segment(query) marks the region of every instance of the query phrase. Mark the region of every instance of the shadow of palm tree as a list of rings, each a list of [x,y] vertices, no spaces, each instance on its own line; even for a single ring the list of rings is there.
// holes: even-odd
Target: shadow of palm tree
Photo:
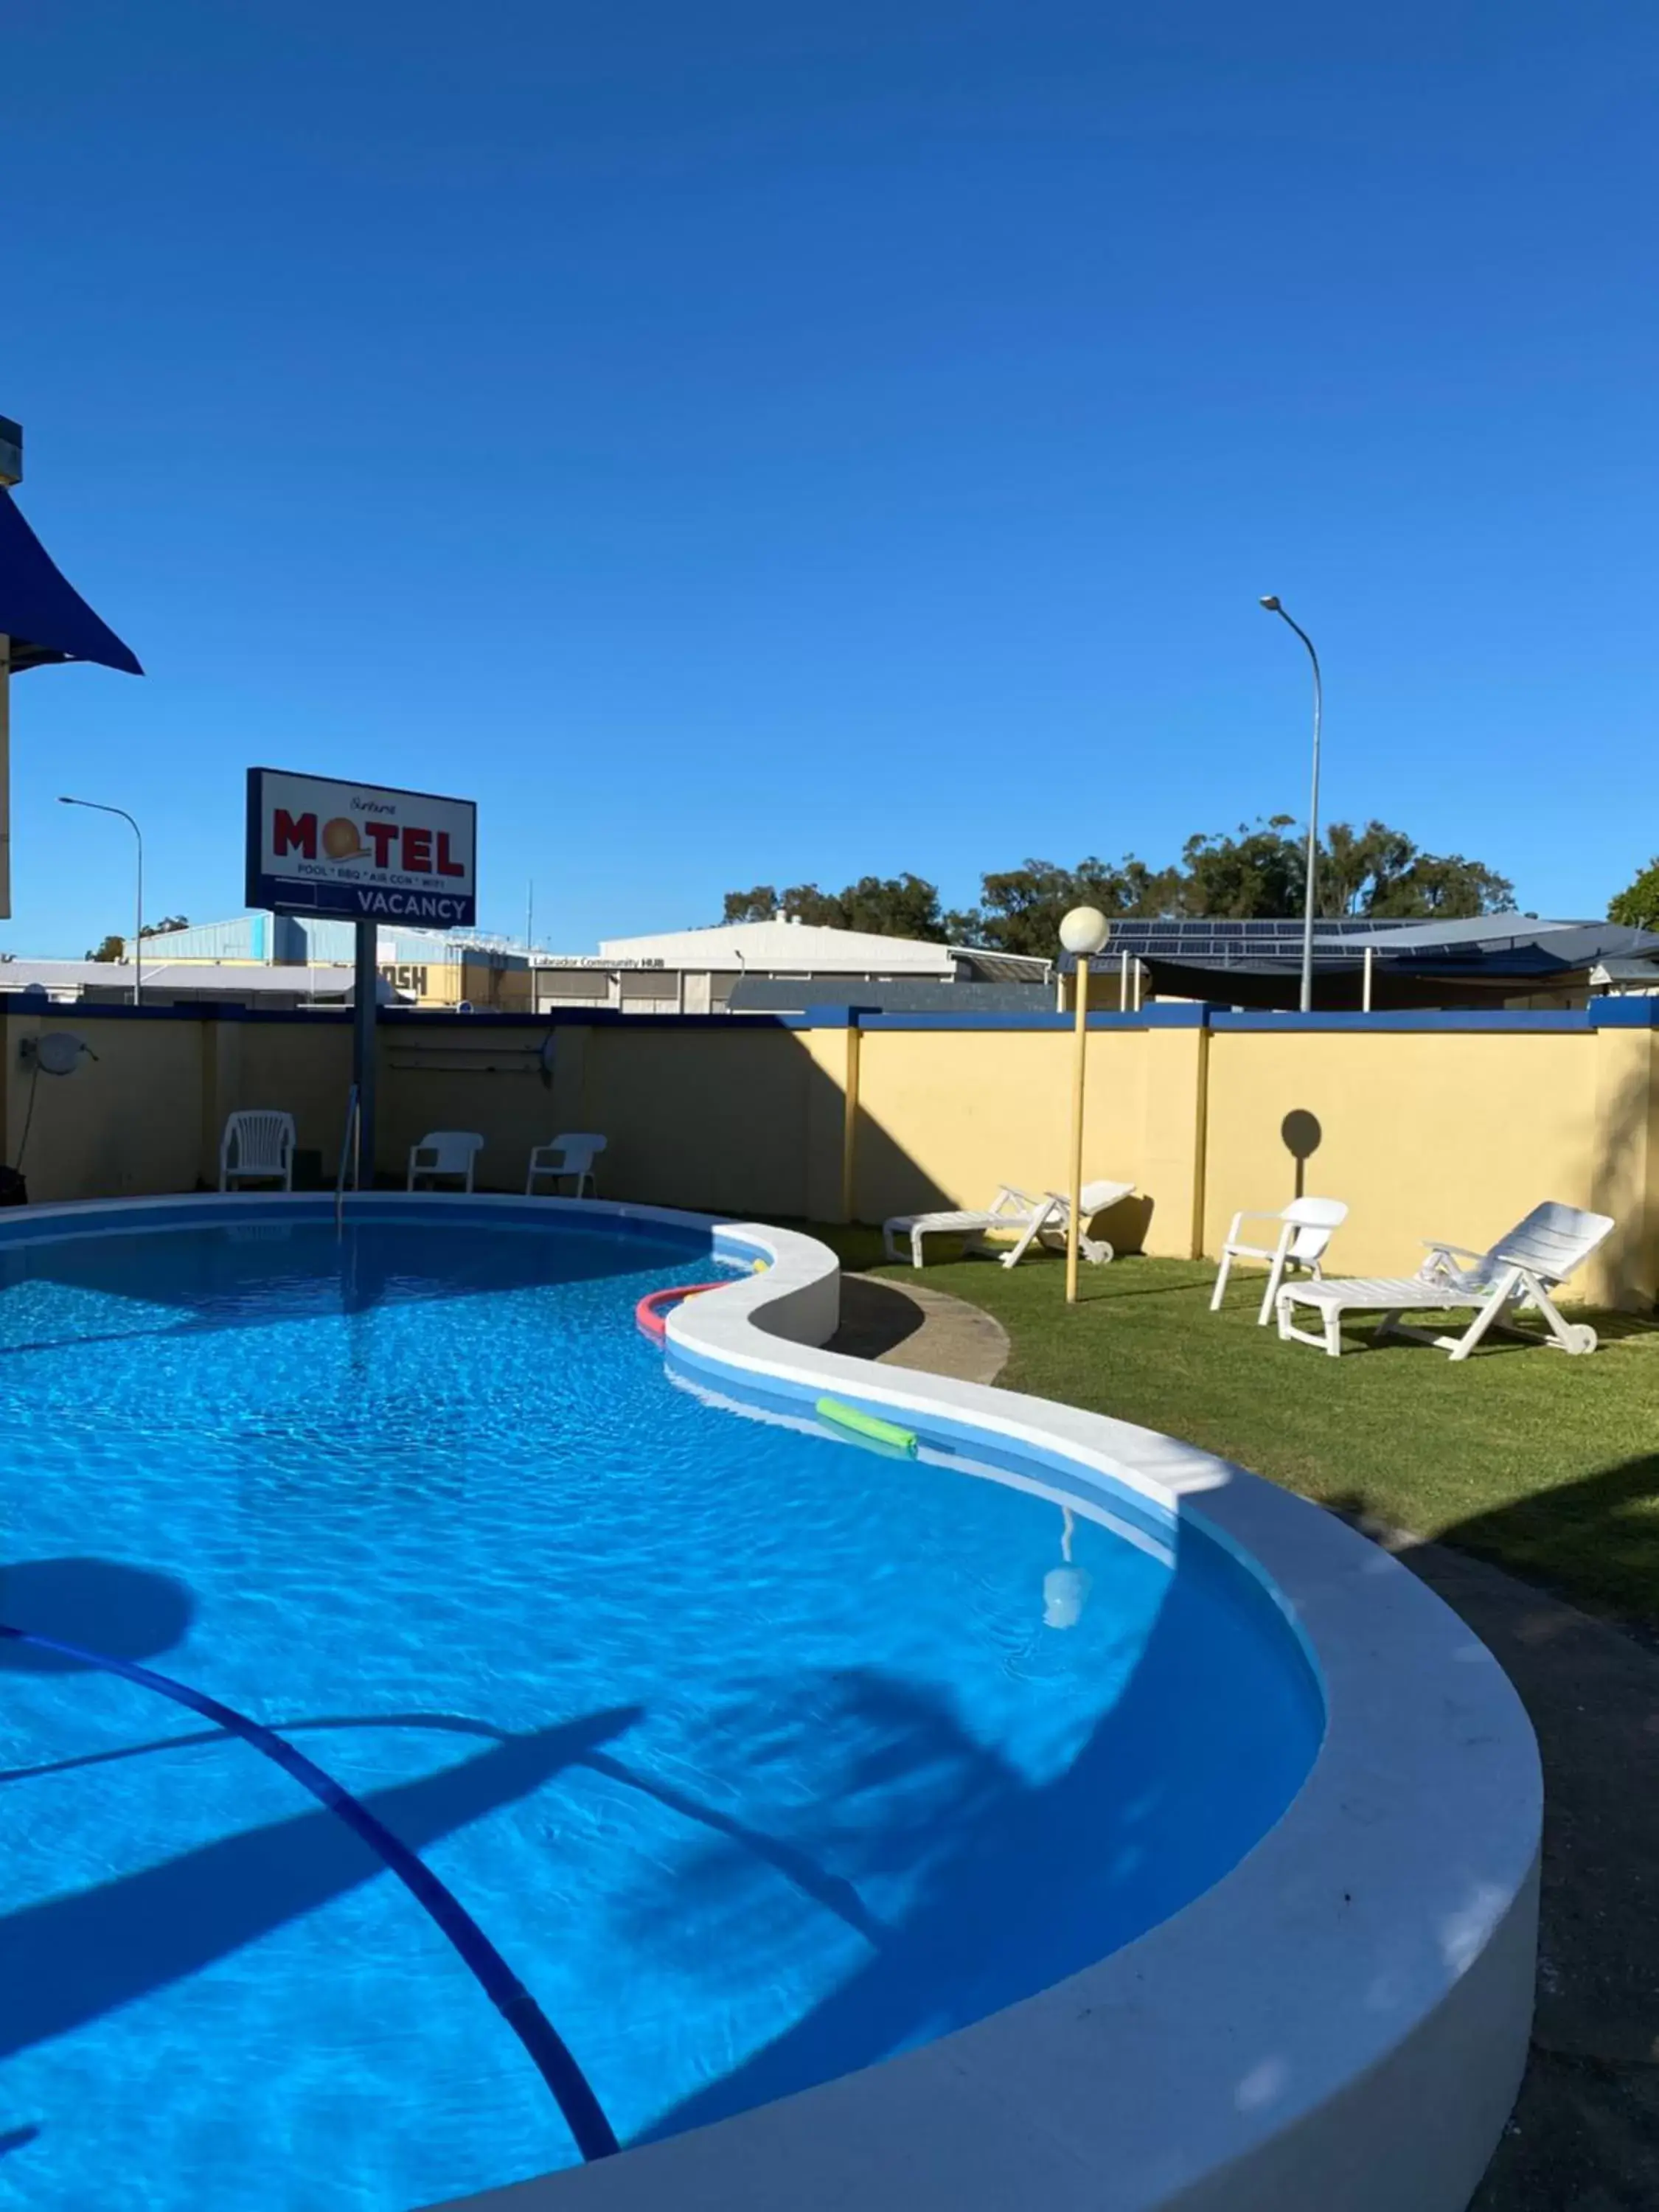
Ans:
[[[0,1918],[0,2052],[9,2056],[195,1972],[290,1920],[381,1875],[383,1860],[330,1811],[320,1810],[215,1840],[131,1875],[46,1899]],[[489,1750],[432,1775],[367,1795],[362,1802],[407,1844],[415,1850],[538,1788],[557,1772],[639,1721],[641,1709],[625,1706],[501,1741]]]
[[[1200,1575],[1180,1566],[1128,1682],[1060,1772],[1038,1780],[973,1734],[943,1690],[866,1668],[757,1687],[732,1706],[704,1748],[706,1761],[742,1766],[746,1796],[769,1798],[764,1826],[860,1899],[864,1949],[791,2026],[656,2120],[650,2135],[669,2135],[805,2087],[945,2033],[1052,1984],[1155,1924],[1217,1879],[1275,1819],[1300,1782],[1318,1738],[1317,1692],[1296,1672],[1267,1668],[1241,1723],[1236,1698],[1220,1727],[1216,1685],[1206,1662]],[[740,1988],[787,1983],[799,1959],[823,1968],[805,1893],[773,1880],[753,1856],[707,1836],[622,1910],[634,1942],[682,1960],[688,1972]]]

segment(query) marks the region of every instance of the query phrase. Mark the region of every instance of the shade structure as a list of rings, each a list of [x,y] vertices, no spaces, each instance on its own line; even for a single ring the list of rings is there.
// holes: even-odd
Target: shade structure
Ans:
[[[10,669],[15,674],[35,666],[85,660],[140,676],[143,672],[136,656],[79,595],[54,564],[7,490],[0,489],[0,636],[9,637]]]

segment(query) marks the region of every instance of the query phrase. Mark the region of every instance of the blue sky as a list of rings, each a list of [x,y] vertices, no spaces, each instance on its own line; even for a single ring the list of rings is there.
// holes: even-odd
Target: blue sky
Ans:
[[[1328,670],[1328,811],[1388,821],[1505,870],[1527,909],[1595,914],[1659,845],[1651,784],[1656,663],[1656,17],[1601,0],[1409,1],[1392,9],[852,0],[808,11],[761,0],[193,4],[63,0],[11,19],[0,184],[10,216],[0,408],[27,425],[25,510],[63,567],[147,664],[143,683],[87,668],[32,672],[14,685],[15,916],[0,944],[75,954],[129,915],[125,830],[52,803],[64,787],[130,807],[147,829],[152,915],[240,910],[242,769],[256,761],[477,796],[486,924],[518,930],[533,875],[538,940],[580,951],[600,935],[716,919],[726,887],[917,869],[964,901],[983,869],[1092,852],[1168,859],[1188,833],[1304,805],[1308,684],[1296,641],[1255,605],[1273,590],[1316,637]]]

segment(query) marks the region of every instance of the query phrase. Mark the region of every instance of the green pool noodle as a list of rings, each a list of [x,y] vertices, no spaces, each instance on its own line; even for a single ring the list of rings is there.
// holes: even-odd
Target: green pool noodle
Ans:
[[[914,1455],[920,1447],[915,1433],[898,1425],[825,1396],[817,1401],[816,1412],[822,1418],[865,1437]]]

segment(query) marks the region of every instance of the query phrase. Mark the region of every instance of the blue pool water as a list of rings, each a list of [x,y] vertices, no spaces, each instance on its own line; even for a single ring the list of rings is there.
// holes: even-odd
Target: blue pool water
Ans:
[[[1315,1755],[1322,1718],[1306,1662],[1272,1607],[1206,1539],[1126,1517],[1117,1528],[983,1474],[961,1443],[897,1459],[817,1431],[808,1407],[737,1414],[673,1380],[631,1321],[643,1290],[722,1272],[695,1237],[408,1218],[362,1226],[211,1227],[0,1248],[0,1619],[141,1659],[281,1729],[360,1796],[452,1886],[569,2043],[623,2140],[695,2124],[909,2047],[1030,1993],[1140,1933],[1224,1875],[1285,1809]],[[574,2160],[569,2138],[536,2071],[439,1932],[358,1841],[276,1768],[135,1685],[0,1649],[0,2206],[145,2212],[398,2212]]]

